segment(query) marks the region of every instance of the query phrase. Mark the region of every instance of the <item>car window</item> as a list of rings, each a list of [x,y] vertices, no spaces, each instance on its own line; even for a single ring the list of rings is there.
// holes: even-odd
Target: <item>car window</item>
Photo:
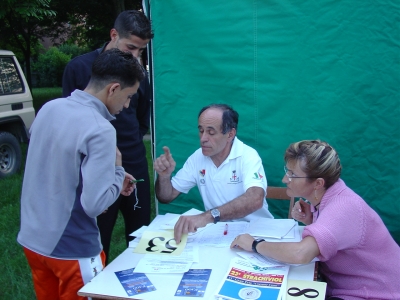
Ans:
[[[24,89],[22,82],[15,65],[11,57],[0,57],[0,95],[8,94],[21,93],[25,90]]]

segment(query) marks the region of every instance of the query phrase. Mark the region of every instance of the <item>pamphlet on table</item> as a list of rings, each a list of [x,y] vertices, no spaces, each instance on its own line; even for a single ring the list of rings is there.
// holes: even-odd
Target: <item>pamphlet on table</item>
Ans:
[[[212,270],[210,269],[190,269],[188,272],[184,273],[176,292],[174,296],[195,297],[203,297],[209,280],[210,275]]]
[[[230,266],[226,275],[223,279],[221,286],[218,290],[216,296],[220,299],[239,299],[280,300],[285,291],[286,282],[289,270],[289,266],[263,267],[252,264],[246,260],[236,257],[231,260]]]
[[[124,288],[128,296],[132,296],[143,293],[157,290],[144,273],[134,273],[134,268],[131,269],[129,269],[116,272],[115,273],[120,282]]]

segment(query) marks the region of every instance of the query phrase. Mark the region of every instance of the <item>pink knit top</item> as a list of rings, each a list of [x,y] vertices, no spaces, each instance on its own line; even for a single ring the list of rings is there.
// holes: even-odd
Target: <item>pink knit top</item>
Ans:
[[[319,205],[319,210],[315,211],[313,223],[305,227],[302,237],[313,236],[317,242],[320,252],[320,270],[327,282],[327,295],[349,300],[362,299],[400,299],[400,248],[393,239],[378,214],[359,196],[349,188],[340,180],[326,191]]]

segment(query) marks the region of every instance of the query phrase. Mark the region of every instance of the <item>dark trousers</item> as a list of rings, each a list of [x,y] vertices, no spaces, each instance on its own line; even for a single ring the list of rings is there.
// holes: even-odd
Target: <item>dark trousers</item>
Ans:
[[[150,182],[146,161],[146,168],[141,168],[143,172],[137,171],[131,172],[125,168],[127,172],[133,175],[137,179],[144,179],[144,182],[138,182],[136,185],[136,190],[129,196],[120,195],[118,199],[108,208],[107,212],[102,214],[97,217],[97,224],[100,230],[101,240],[106,257],[106,264],[108,264],[109,253],[112,234],[118,215],[118,211],[121,211],[125,225],[125,236],[127,247],[129,242],[133,238],[128,235],[144,225],[149,225],[150,221],[151,206],[150,187]],[[136,209],[135,207],[136,199],[135,192],[137,192],[138,203]]]

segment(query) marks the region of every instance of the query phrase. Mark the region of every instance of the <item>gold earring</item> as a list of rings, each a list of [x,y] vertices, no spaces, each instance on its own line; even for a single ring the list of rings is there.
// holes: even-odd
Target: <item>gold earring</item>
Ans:
[[[318,201],[318,199],[316,193],[316,189],[314,189],[314,196],[316,201]]]

